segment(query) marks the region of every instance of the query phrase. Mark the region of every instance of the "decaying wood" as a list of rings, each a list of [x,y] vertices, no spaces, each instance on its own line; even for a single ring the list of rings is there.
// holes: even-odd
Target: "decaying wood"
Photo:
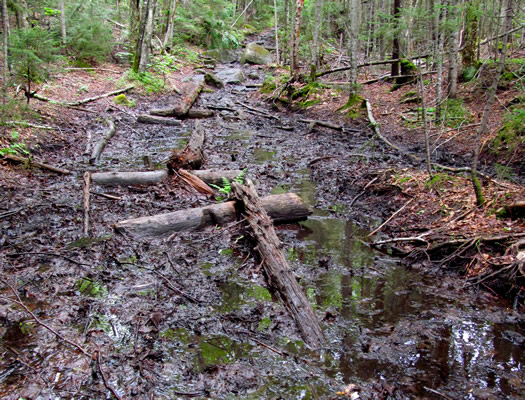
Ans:
[[[137,116],[137,122],[141,123],[152,124],[159,124],[173,126],[180,126],[182,121],[172,118],[161,117],[157,116],[144,114],[141,114]]]
[[[512,218],[519,218],[525,216],[525,200],[521,200],[523,201],[516,201],[510,204],[504,206],[505,214]]]
[[[51,126],[34,124],[28,122],[22,121],[6,121],[2,123],[9,126],[16,126],[29,127],[37,129],[52,130],[56,130],[57,128]]]
[[[199,109],[190,109],[187,114],[186,117],[192,119],[202,119],[209,118],[213,117],[215,113],[211,110]]]
[[[243,171],[239,170],[221,170],[215,169],[217,170],[211,169],[213,170],[196,170],[192,171],[192,174],[198,177],[208,184],[212,184],[220,186],[223,182],[223,178],[225,178],[231,182]]]
[[[83,178],[84,185],[83,190],[83,210],[84,214],[83,229],[83,235],[88,237],[89,229],[89,222],[90,200],[90,191],[91,175],[89,172],[85,172]]]
[[[183,169],[179,169],[176,173],[183,181],[194,188],[200,193],[211,196],[214,196],[215,194],[214,190],[198,177],[195,175]]]
[[[191,107],[197,98],[199,94],[203,88],[205,83],[203,78],[201,79],[194,80],[187,84],[185,90],[184,88],[185,93],[179,103],[173,107],[161,109],[154,109],[150,110],[150,114],[152,115],[168,117],[168,116],[175,117],[183,117],[187,115]]]
[[[97,96],[81,100],[74,102],[64,102],[53,100],[35,93],[31,95],[31,97],[41,101],[48,102],[68,107],[73,107],[85,104],[104,98],[124,93],[134,88],[133,85],[125,88],[110,92]]]
[[[181,168],[191,170],[200,168],[204,160],[203,149],[205,137],[205,131],[201,124],[197,122],[191,134],[189,141],[182,151],[174,151],[167,164],[168,170],[170,172],[176,171]]]
[[[140,237],[146,237],[167,236],[173,233],[183,231],[194,231],[212,225],[222,225],[234,221],[236,217],[235,202],[231,201],[198,208],[177,211],[169,213],[130,219],[119,222],[114,226],[115,230],[122,233],[128,232]],[[311,209],[294,193],[267,196],[261,199],[263,206],[270,217],[276,222],[289,222],[302,220],[312,213]]]
[[[26,158],[18,156],[11,154],[5,154],[4,159],[11,161],[28,165],[32,167],[36,167],[42,169],[48,170],[57,173],[65,175],[71,174],[71,171],[40,162],[35,160],[31,158]]]
[[[92,164],[99,158],[102,152],[109,141],[113,136],[115,134],[116,130],[114,122],[110,119],[108,119],[107,122],[109,126],[107,131],[101,141],[98,142],[93,149],[89,162]]]
[[[316,126],[317,125],[328,128],[340,131],[344,130],[342,125],[337,125],[324,121],[317,120],[303,119],[299,119],[298,122],[301,122],[309,124],[312,128]]]
[[[248,180],[246,185],[241,185],[237,183],[232,184],[234,194],[243,203],[243,211],[254,234],[257,244],[256,248],[263,262],[263,266],[269,286],[277,293],[295,321],[305,343],[312,348],[317,349],[321,347],[324,342],[324,336],[312,307],[299,285],[293,273],[289,268],[285,257],[280,247],[280,242],[275,232],[272,222],[256,192],[252,182]]]

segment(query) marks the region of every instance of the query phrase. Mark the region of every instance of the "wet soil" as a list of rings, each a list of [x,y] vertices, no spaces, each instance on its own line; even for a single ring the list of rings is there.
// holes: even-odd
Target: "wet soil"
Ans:
[[[38,170],[3,168],[0,201],[0,253],[3,283],[0,287],[0,397],[8,399],[90,398],[225,399],[330,399],[351,397],[356,391],[362,399],[448,398],[475,399],[520,399],[525,389],[523,368],[525,333],[524,315],[490,292],[465,288],[458,276],[418,263],[407,264],[368,247],[366,235],[392,212],[379,196],[353,201],[369,177],[378,171],[406,167],[406,161],[374,139],[369,127],[346,121],[343,133],[298,122],[304,113],[276,112],[246,85],[229,85],[219,90],[204,90],[197,102],[197,107],[223,107],[213,118],[201,121],[206,130],[205,168],[247,169],[260,195],[294,191],[316,210],[306,222],[277,226],[284,253],[316,311],[326,337],[326,344],[319,352],[308,349],[300,339],[292,319],[266,285],[248,233],[241,224],[212,227],[199,232],[179,233],[163,239],[141,239],[115,234],[111,226],[120,220],[204,205],[214,201],[168,181],[153,187],[93,188],[96,192],[119,196],[118,201],[92,195],[90,237],[82,236],[82,175],[84,171],[144,170],[143,158],[146,154],[161,169],[173,149],[182,147],[196,121],[185,120],[179,128],[137,124],[133,115],[176,102],[177,94],[157,98],[131,94],[137,105],[132,109],[119,108],[106,99],[96,106],[114,118],[118,131],[94,167],[84,153],[87,132],[100,139],[102,121],[81,111],[60,137],[49,137],[45,144],[46,161],[74,170],[72,176],[58,176]],[[22,301],[39,319],[95,356],[89,358],[38,324],[12,300],[16,298],[5,282],[10,282]],[[247,84],[261,84],[266,70],[259,66],[237,66],[251,77]],[[239,101],[279,117],[279,122],[253,113]]]

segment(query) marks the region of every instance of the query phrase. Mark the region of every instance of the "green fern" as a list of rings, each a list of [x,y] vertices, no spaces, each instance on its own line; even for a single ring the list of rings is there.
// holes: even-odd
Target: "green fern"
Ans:
[[[214,184],[210,184],[210,186],[217,190],[220,193],[225,195],[225,198],[228,198],[232,190],[231,182],[225,177],[223,177],[222,180],[222,186],[219,186]],[[247,171],[245,167],[232,181],[239,184],[243,184],[244,182]],[[220,202],[220,201],[224,200],[224,197],[220,196],[219,196],[215,199]]]

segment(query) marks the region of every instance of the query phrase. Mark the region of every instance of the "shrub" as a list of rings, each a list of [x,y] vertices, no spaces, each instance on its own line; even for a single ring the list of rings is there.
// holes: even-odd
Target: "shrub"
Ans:
[[[496,137],[491,144],[491,149],[495,154],[499,154],[504,151],[509,155],[516,147],[525,145],[525,107],[521,105],[512,108],[512,109],[504,118],[504,124],[500,129]]]

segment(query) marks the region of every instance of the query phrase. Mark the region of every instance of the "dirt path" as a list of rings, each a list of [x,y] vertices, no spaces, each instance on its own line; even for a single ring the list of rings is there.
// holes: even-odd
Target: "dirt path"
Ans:
[[[170,182],[148,187],[92,189],[121,199],[91,196],[90,238],[82,236],[82,175],[84,171],[143,170],[144,155],[160,167],[174,148],[183,146],[194,121],[184,120],[180,126],[137,125],[134,115],[177,102],[177,95],[164,96],[152,103],[149,98],[132,95],[137,107],[125,110],[105,102],[106,114],[113,118],[118,131],[94,167],[84,153],[87,132],[100,139],[102,122],[81,111],[65,130],[64,140],[48,141],[47,159],[75,171],[72,176],[56,176],[47,172],[3,169],[0,211],[2,279],[14,286],[22,302],[45,323],[55,328],[64,338],[59,338],[34,322],[22,308],[13,306],[14,295],[5,284],[0,291],[0,397],[8,399],[29,398],[156,398],[332,399],[358,392],[363,399],[394,398],[519,398],[525,389],[522,348],[525,338],[524,318],[488,293],[463,290],[461,282],[438,271],[417,272],[419,265],[403,266],[397,260],[373,251],[363,242],[368,232],[391,212],[388,203],[353,200],[377,172],[406,165],[401,157],[372,139],[371,129],[346,123],[342,132],[298,122],[308,116],[297,113],[277,113],[254,95],[254,85],[262,83],[265,72],[261,67],[232,65],[217,67],[217,71],[241,67],[248,81],[201,94],[196,106],[221,108],[213,118],[202,121],[206,131],[205,168],[247,169],[261,195],[294,190],[316,211],[305,223],[280,226],[278,230],[287,257],[316,311],[328,341],[320,353],[309,351],[299,339],[294,323],[268,290],[246,233],[240,224],[209,228],[199,232],[175,234],[168,238],[147,240],[114,234],[112,225],[120,220],[209,204],[213,201]],[[62,339],[74,341],[96,357],[88,358]],[[264,117],[241,104],[265,111]]]

